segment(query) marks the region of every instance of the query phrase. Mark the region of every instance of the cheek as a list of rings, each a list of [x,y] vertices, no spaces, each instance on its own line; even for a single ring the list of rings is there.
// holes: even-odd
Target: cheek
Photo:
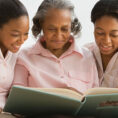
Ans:
[[[71,35],[69,34],[71,33],[67,33],[66,35],[65,33],[65,38],[68,39],[69,39]]]
[[[94,34],[95,40],[99,40],[100,39],[100,35],[99,37],[96,33]]]
[[[116,40],[112,40],[113,45],[118,48],[118,39],[114,39]]]
[[[16,42],[16,39],[12,38],[8,38],[10,39],[5,39],[3,42],[3,43],[5,47],[9,47],[14,43]]]
[[[100,48],[100,47],[103,43],[101,39],[97,39],[96,37],[95,41],[98,47]]]
[[[43,34],[45,39],[51,39],[51,38],[53,35],[53,33],[45,32]]]
[[[97,44],[98,46],[101,42],[102,44],[102,40],[101,37],[95,34],[94,37],[95,41]]]

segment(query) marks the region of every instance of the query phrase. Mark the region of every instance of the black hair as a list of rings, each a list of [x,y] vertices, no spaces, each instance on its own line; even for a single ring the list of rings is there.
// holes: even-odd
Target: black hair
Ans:
[[[0,28],[5,24],[11,20],[11,19],[15,19],[21,16],[26,16],[24,15],[28,16],[28,13],[24,5],[18,0],[0,0]]]
[[[118,19],[118,0],[99,0],[95,5],[92,10],[91,13],[91,20],[94,24],[96,21],[97,20],[101,18],[101,17],[107,15],[107,16],[111,16],[117,19]]]

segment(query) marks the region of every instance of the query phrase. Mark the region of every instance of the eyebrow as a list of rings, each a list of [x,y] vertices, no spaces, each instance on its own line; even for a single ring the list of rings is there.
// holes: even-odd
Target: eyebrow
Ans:
[[[112,30],[112,32],[118,32],[118,30]]]
[[[21,31],[15,30],[10,30],[13,32],[18,32],[19,33]]]
[[[21,31],[14,29],[10,31],[20,33]],[[29,33],[29,28],[28,31]]]
[[[54,25],[50,25],[47,27],[57,27]],[[68,25],[64,25],[61,27],[68,27]]]
[[[96,29],[101,30],[105,30],[101,28],[99,28],[101,27],[96,27]],[[118,30],[115,30],[115,29],[110,32],[118,32]]]
[[[102,28],[98,27],[97,27],[94,29],[103,30]]]

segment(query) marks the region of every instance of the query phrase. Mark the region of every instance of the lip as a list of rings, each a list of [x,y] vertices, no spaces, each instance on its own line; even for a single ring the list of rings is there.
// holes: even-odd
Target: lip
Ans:
[[[65,42],[63,41],[53,41],[54,43],[59,44],[63,44]]]
[[[56,42],[54,43],[61,44],[65,42],[63,42]]]
[[[14,45],[12,46],[14,50],[18,50],[21,46],[22,45]]]
[[[112,46],[101,45],[100,48],[101,50],[107,52],[111,50],[112,50]]]

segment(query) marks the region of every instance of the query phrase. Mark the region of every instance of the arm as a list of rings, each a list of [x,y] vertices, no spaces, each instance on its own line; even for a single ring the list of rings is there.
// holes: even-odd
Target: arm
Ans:
[[[99,81],[98,72],[94,58],[92,62],[93,66],[93,70],[92,68],[93,74],[93,86],[91,87],[99,87]]]
[[[5,92],[0,92],[0,113],[1,113],[5,105],[6,101],[6,99],[7,91],[3,91]]]
[[[96,44],[94,43],[90,43],[83,46],[87,48],[88,48],[91,53],[89,56],[90,56],[90,62],[92,66],[91,65],[92,69],[91,68],[93,82],[92,83],[92,87],[99,87],[99,80],[97,67],[95,59],[93,52],[94,48],[95,50]]]
[[[2,108],[0,108],[0,114],[2,112]]]
[[[15,67],[14,79],[13,84],[14,85],[28,86],[28,70],[22,65],[17,63]]]

